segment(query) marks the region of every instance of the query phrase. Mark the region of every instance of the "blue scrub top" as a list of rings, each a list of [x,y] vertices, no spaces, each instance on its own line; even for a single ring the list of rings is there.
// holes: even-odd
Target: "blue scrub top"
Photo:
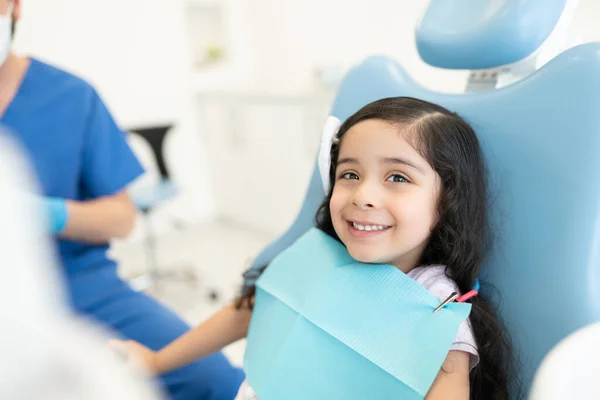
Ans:
[[[42,193],[47,196],[81,201],[115,194],[123,190],[125,186],[143,173],[143,169],[127,143],[125,134],[116,124],[95,89],[80,78],[33,58],[17,93],[0,122],[9,128],[29,153],[30,159],[37,174]],[[58,254],[68,276],[84,270],[114,263],[107,258],[108,245],[92,245],[57,239]]]

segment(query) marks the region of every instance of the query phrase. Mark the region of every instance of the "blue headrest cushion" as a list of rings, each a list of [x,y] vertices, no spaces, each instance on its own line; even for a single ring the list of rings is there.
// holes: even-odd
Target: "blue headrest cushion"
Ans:
[[[448,69],[486,69],[513,63],[522,60],[538,49],[555,27],[563,11],[567,0],[432,0],[416,30],[416,40],[418,52],[424,61],[433,66]]]

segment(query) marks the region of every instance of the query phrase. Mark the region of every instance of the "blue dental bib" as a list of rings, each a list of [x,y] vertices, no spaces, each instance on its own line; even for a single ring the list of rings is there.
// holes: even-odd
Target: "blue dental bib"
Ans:
[[[441,301],[421,285],[393,266],[359,263],[351,257],[343,244],[314,227],[273,260],[257,281],[255,306],[249,332],[245,360],[245,369],[249,383],[261,400],[350,399],[424,399],[442,365],[456,336],[459,326],[469,316],[471,304],[450,303],[434,315],[433,311]]]

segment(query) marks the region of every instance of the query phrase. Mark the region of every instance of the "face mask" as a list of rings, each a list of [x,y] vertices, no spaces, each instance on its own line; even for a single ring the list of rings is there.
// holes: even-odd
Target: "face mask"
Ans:
[[[9,54],[11,48],[12,36],[12,19],[13,3],[12,0],[9,4],[8,9],[5,15],[0,15],[0,65],[3,65],[7,58]]]

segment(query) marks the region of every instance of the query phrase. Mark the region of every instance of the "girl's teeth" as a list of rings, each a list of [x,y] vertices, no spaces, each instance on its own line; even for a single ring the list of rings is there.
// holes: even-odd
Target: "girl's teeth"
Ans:
[[[358,230],[365,231],[372,231],[383,230],[388,228],[387,226],[379,225],[362,225],[355,223],[353,223],[353,227]]]

